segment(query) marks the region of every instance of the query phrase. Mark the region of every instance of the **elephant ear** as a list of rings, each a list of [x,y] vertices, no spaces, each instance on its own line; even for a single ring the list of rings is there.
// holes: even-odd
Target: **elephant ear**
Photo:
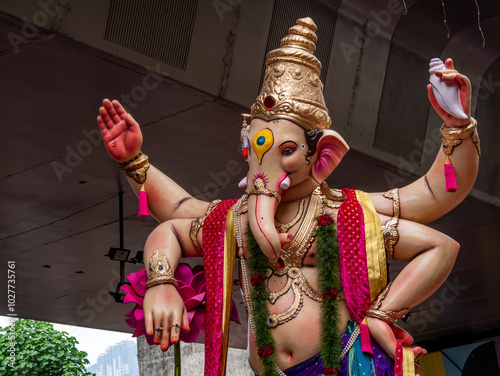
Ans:
[[[325,130],[323,135],[318,142],[316,155],[317,155],[316,161],[312,169],[313,178],[319,183],[323,182],[333,171],[337,166],[349,149],[348,145],[342,137],[336,132],[332,130]]]

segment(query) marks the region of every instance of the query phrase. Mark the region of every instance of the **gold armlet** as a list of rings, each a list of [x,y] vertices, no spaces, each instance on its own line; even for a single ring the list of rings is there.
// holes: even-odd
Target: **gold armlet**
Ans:
[[[477,121],[471,117],[471,121],[468,125],[460,127],[448,127],[443,124],[440,129],[442,137],[443,147],[444,152],[448,156],[452,154],[455,147],[461,144],[464,139],[471,137],[472,141],[474,144],[479,155],[481,154],[478,134],[477,129]]]
[[[196,250],[200,255],[201,253],[201,248],[197,239],[197,236],[199,231],[203,226],[204,221],[205,219],[210,213],[221,201],[222,200],[213,200],[209,205],[206,212],[205,216],[201,217],[198,217],[192,221],[190,231],[190,238]]]
[[[209,205],[206,212],[205,217],[207,217],[211,212],[218,204],[222,202],[222,200],[218,199],[213,201],[209,204]]]
[[[279,204],[281,200],[281,195],[277,192],[269,190],[266,186],[264,182],[261,178],[257,178],[254,183],[254,185],[249,188],[247,188],[246,193],[249,196],[253,194],[258,195],[264,195],[276,198]]]
[[[365,312],[366,317],[370,317],[379,319],[391,325],[396,323],[400,319],[406,315],[410,310],[407,308],[397,311],[384,311],[379,309],[383,301],[386,297],[390,289],[392,282],[390,282],[386,287],[379,295],[372,305],[369,310]]]
[[[382,226],[383,235],[387,258],[392,260],[394,257],[394,247],[397,243],[399,239],[399,234],[397,228],[399,220],[400,213],[400,209],[399,190],[396,188],[384,193],[383,196],[392,200],[393,202],[393,217],[387,222]]]
[[[147,171],[150,167],[149,160],[148,156],[141,151],[137,156],[127,162],[119,163],[120,169],[129,177],[135,180],[137,183],[141,184],[145,183]]]
[[[148,275],[148,281],[146,284],[146,288],[150,288],[159,284],[172,284],[177,286],[177,281],[174,276],[174,272],[170,266],[168,260],[165,255],[161,255],[159,251],[155,251],[151,257],[149,262]]]

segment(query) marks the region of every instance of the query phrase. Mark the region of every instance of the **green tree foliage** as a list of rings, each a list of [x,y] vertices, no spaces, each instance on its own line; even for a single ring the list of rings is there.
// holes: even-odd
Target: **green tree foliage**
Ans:
[[[85,371],[85,365],[89,363],[86,352],[76,349],[77,340],[65,332],[61,332],[54,329],[52,324],[44,322],[22,319],[18,319],[12,325],[0,329],[0,375],[11,376],[96,376]]]

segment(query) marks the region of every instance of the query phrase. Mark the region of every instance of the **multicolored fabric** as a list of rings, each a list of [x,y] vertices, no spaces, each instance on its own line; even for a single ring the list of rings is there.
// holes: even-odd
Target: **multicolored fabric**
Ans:
[[[324,369],[323,360],[321,357],[321,353],[318,354],[297,365],[286,370],[283,372],[288,376],[309,376],[322,375]]]
[[[237,199],[222,202],[216,206],[204,221],[202,237],[203,239],[203,258],[205,269],[207,296],[206,294],[205,317],[205,376],[219,376],[221,372],[222,362],[220,361],[222,352],[222,339],[223,335],[222,324],[223,294],[224,254],[224,236],[227,214],[230,208],[236,203]]]
[[[364,353],[361,349],[361,340],[359,336],[343,361],[339,375],[344,376],[394,376],[394,362],[378,345],[375,341],[371,340],[373,355]],[[352,321],[349,321],[347,327],[347,331],[343,333],[341,340],[342,346],[345,347],[352,333],[358,324]]]
[[[380,222],[367,193],[350,189],[341,190],[346,198],[339,209],[337,220],[337,229],[339,241],[339,254],[341,278],[347,305],[352,316],[360,324],[372,302],[386,283],[385,254]],[[219,376],[223,366],[220,361],[222,352],[222,323],[224,256],[224,239],[226,219],[229,210],[237,200],[222,201],[205,220],[203,230],[203,248],[207,287],[206,322],[205,345],[205,376]],[[366,373],[366,369],[358,364],[364,364],[370,360],[372,369],[369,374],[379,376],[393,376],[393,364],[380,348],[372,341],[372,345],[373,355],[361,352],[361,342],[359,337],[349,355],[343,362],[341,375],[358,375],[358,373],[346,373],[356,367]],[[323,373],[323,361],[314,357],[286,371],[289,376],[303,375],[318,375]],[[342,343],[347,343],[349,333],[343,334]],[[379,359],[375,363],[369,359]],[[392,365],[387,369],[386,364]]]
[[[348,354],[344,359],[341,365],[339,376],[394,376],[394,364],[392,359],[377,345],[375,341],[371,341],[372,343],[373,356],[362,352],[360,338],[358,337]],[[295,366],[284,371],[287,376],[312,376],[323,375],[324,367],[320,353]],[[347,330],[342,334],[341,341],[342,349],[346,346],[352,333],[358,324],[353,321],[348,321]]]
[[[365,313],[387,283],[387,278],[385,252],[380,220],[367,193],[345,188],[342,191],[345,196],[345,200],[340,207],[337,218],[337,230],[339,242],[339,252],[341,279],[349,310],[354,319],[359,323],[364,319]]]

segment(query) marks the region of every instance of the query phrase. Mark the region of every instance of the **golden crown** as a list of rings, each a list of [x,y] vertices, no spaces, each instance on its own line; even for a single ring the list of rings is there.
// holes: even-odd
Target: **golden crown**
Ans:
[[[306,129],[326,129],[330,127],[331,123],[323,96],[323,85],[319,77],[322,69],[321,63],[313,54],[316,48],[317,37],[315,32],[317,27],[313,20],[308,17],[297,20],[297,24],[289,29],[289,34],[281,40],[281,47],[268,53],[266,59],[266,69],[262,89],[251,109],[251,118],[260,118],[267,121],[275,119],[287,119]]]

